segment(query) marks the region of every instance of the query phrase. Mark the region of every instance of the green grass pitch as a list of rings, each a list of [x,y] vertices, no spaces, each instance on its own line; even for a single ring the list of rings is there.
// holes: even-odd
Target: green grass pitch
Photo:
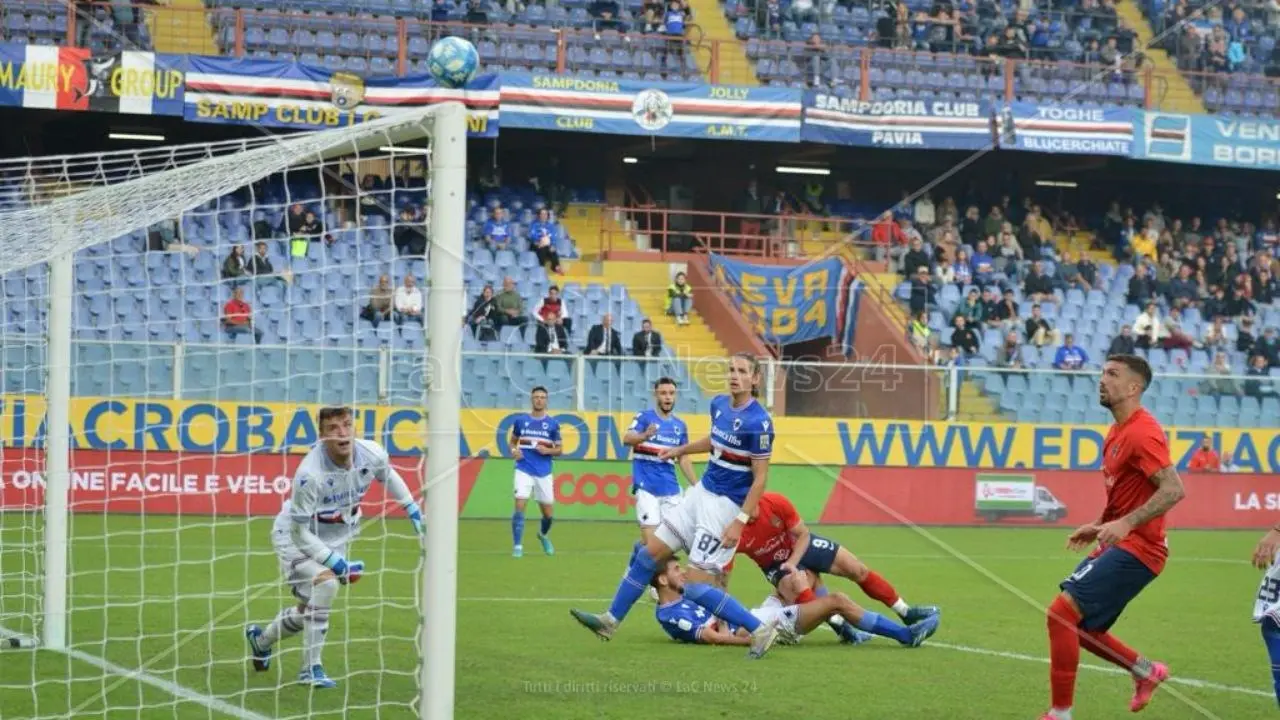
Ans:
[[[1063,549],[1064,531],[1043,529],[938,529],[920,533],[904,528],[824,527],[819,531],[844,543],[895,584],[908,601],[941,605],[944,623],[932,644],[913,651],[881,639],[860,647],[841,646],[823,629],[794,647],[777,647],[760,662],[747,661],[743,649],[680,646],[666,639],[652,618],[653,605],[642,600],[612,642],[601,643],[571,621],[569,607],[603,608],[616,585],[636,532],[629,523],[559,523],[553,531],[559,554],[549,558],[538,552],[531,519],[524,559],[509,558],[509,524],[504,521],[462,521],[461,538],[456,718],[572,720],[671,717],[730,718],[1036,719],[1048,704],[1044,605],[1077,560]],[[349,554],[370,564],[373,573],[339,595],[325,657],[326,668],[342,682],[339,690],[315,692],[290,685],[298,663],[298,637],[288,642],[268,673],[255,674],[244,660],[243,624],[269,620],[287,601],[269,545],[269,519],[239,521],[165,517],[73,517],[71,640],[76,651],[129,670],[144,668],[150,682],[106,672],[82,658],[44,651],[0,651],[0,718],[49,717],[136,719],[235,717],[210,706],[212,697],[250,717],[408,718],[415,687],[415,567],[420,560],[402,522],[374,523]],[[1257,532],[1173,532],[1171,564],[1114,628],[1118,636],[1170,666],[1175,678],[1145,712],[1151,718],[1249,718],[1275,714],[1267,658],[1249,614],[1259,575],[1246,564]],[[1120,675],[1081,669],[1076,718],[1126,718],[1131,681]],[[14,610],[15,571],[33,556],[20,545],[31,540],[10,516],[0,516],[0,613]],[[767,586],[752,567],[741,562],[731,590],[750,606],[764,598]],[[867,606],[881,611],[851,584],[837,578],[831,584]],[[1082,661],[1100,666],[1087,652]]]

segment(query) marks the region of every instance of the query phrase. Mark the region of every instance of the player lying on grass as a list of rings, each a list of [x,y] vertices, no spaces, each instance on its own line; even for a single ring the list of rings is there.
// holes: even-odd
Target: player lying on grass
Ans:
[[[738,354],[730,357],[728,369],[729,396],[718,396],[711,402],[711,435],[698,441],[659,451],[658,459],[677,459],[690,454],[712,453],[700,482],[690,487],[682,501],[663,515],[662,522],[641,550],[633,552],[625,575],[607,612],[596,614],[572,608],[571,616],[602,639],[609,640],[648,586],[654,576],[678,550],[688,551],[692,582],[685,584],[684,599],[753,633],[749,659],[762,657],[776,640],[777,628],[775,622],[762,622],[715,584],[732,558],[743,529],[753,513],[766,484],[774,434],[771,416],[754,398],[762,381],[759,362],[752,354]]]
[[[819,626],[836,618],[842,619],[840,626],[861,628],[865,633],[840,634],[842,641],[857,644],[864,642],[872,635],[880,635],[894,639],[909,647],[918,647],[937,630],[937,615],[929,616],[909,629],[888,621],[874,613],[866,612],[844,594],[838,592],[825,595],[803,604],[786,604],[776,593],[769,596],[762,606],[750,611],[759,621],[777,623],[781,642],[793,643]],[[666,633],[678,642],[720,645],[751,645],[751,634],[724,618],[711,615],[704,608],[684,599],[685,571],[674,558],[667,561],[665,570],[654,575],[652,586],[657,590],[659,598],[655,616]],[[818,579],[815,575],[811,580],[816,583]]]
[[[299,605],[283,609],[265,629],[251,624],[245,632],[256,671],[268,670],[274,644],[301,631],[303,635],[302,667],[296,681],[317,688],[331,688],[337,685],[323,670],[321,659],[331,609],[340,586],[357,582],[364,569],[364,562],[346,560],[347,544],[358,534],[362,499],[374,481],[382,483],[389,498],[405,509],[417,535],[423,532],[421,511],[403,480],[391,466],[387,451],[378,443],[353,437],[351,409],[344,407],[324,407],[318,411],[317,426],[323,440],[309,451],[295,471],[289,499],[285,500],[272,528],[272,542],[285,578]]]
[[[1280,702],[1280,523],[1266,533],[1254,551],[1253,562],[1255,567],[1265,572],[1256,597],[1253,613],[1253,621],[1260,625],[1262,637],[1270,659],[1273,687],[1278,702]]]
[[[1099,521],[1078,528],[1068,537],[1067,548],[1077,551],[1096,541],[1097,547],[1060,586],[1061,592],[1048,607],[1047,626],[1050,644],[1051,708],[1040,720],[1070,720],[1081,647],[1131,673],[1135,688],[1129,707],[1133,713],[1146,707],[1158,686],[1169,677],[1168,668],[1139,654],[1108,631],[1127,606],[1162,571],[1168,556],[1164,517],[1186,494],[1171,460],[1165,433],[1156,419],[1141,404],[1141,397],[1153,378],[1147,361],[1134,355],[1112,355],[1106,359],[1099,383],[1099,403],[1111,411],[1115,421],[1105,439],[1103,449],[1103,476],[1107,501]]]
[[[832,540],[814,535],[800,517],[793,504],[780,493],[764,492],[757,506],[756,514],[746,526],[736,552],[745,555],[754,561],[786,602],[804,604],[826,593],[823,586],[812,587],[808,580],[810,574],[796,571],[802,568],[818,574],[836,575],[853,581],[870,597],[889,607],[907,624],[917,623],[939,612],[935,606],[910,606],[882,576],[871,570],[852,553]]]

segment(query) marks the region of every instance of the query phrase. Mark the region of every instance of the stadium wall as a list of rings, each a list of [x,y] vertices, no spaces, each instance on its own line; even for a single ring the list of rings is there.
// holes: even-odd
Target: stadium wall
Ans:
[[[779,466],[771,469],[769,489],[788,495],[806,521],[827,524],[899,524],[906,522],[929,526],[1075,526],[1098,518],[1105,493],[1098,473],[1077,471],[995,472],[967,469],[866,468],[830,466]],[[258,516],[277,513],[301,455],[272,453],[230,454],[76,450],[73,456],[72,512]],[[1272,526],[1280,509],[1280,474],[1189,474],[1184,476],[1189,498],[1170,515],[1173,528],[1259,528]],[[566,461],[557,463],[554,484],[560,519],[634,522],[629,462]],[[490,519],[510,517],[513,467],[509,460],[473,458],[462,460],[459,510],[463,518]],[[42,456],[38,449],[6,453],[0,465],[0,510],[37,506],[43,500]],[[987,487],[1016,488],[1022,485],[1047,490],[1056,501],[1048,517],[1029,508],[989,512]],[[366,518],[402,515],[376,484],[362,507]],[[397,468],[415,493],[422,487],[422,458],[395,458]]]

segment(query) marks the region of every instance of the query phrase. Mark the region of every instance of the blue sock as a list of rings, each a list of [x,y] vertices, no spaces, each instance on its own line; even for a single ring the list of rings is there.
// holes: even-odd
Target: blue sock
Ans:
[[[657,565],[647,552],[638,546],[634,551],[627,571],[619,585],[608,611],[616,621],[621,623],[631,608],[643,594],[657,570]]]
[[[910,643],[912,639],[911,634],[907,628],[889,620],[877,613],[865,610],[863,616],[857,627],[864,631],[896,640],[902,643]]]
[[[1269,655],[1273,680],[1273,685],[1277,698],[1277,702],[1280,703],[1280,627],[1275,621],[1265,618],[1261,625],[1263,638]]]
[[[551,528],[553,521],[553,517],[544,516],[541,518],[540,529],[540,535],[546,536]]]
[[[760,626],[760,621],[739,602],[719,588],[708,584],[700,583],[685,584],[684,597],[707,610],[717,617],[733,625],[745,628],[752,633]]]
[[[518,546],[522,545],[522,540],[524,529],[525,514],[520,511],[515,511],[512,516],[511,523],[513,542],[513,546]]]

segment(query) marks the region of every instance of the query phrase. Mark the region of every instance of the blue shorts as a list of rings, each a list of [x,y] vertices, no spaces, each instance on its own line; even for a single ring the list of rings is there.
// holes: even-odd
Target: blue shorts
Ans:
[[[1079,626],[1082,630],[1093,632],[1107,631],[1117,620],[1125,608],[1157,575],[1133,555],[1122,549],[1112,546],[1095,558],[1087,558],[1078,565],[1074,573],[1060,584],[1060,588],[1073,598],[1082,616]]]
[[[800,568],[809,570],[819,574],[828,573],[833,565],[840,547],[835,541],[811,534],[809,544],[799,563]],[[784,575],[779,573],[782,563],[776,563],[764,571],[766,578],[775,587]]]

